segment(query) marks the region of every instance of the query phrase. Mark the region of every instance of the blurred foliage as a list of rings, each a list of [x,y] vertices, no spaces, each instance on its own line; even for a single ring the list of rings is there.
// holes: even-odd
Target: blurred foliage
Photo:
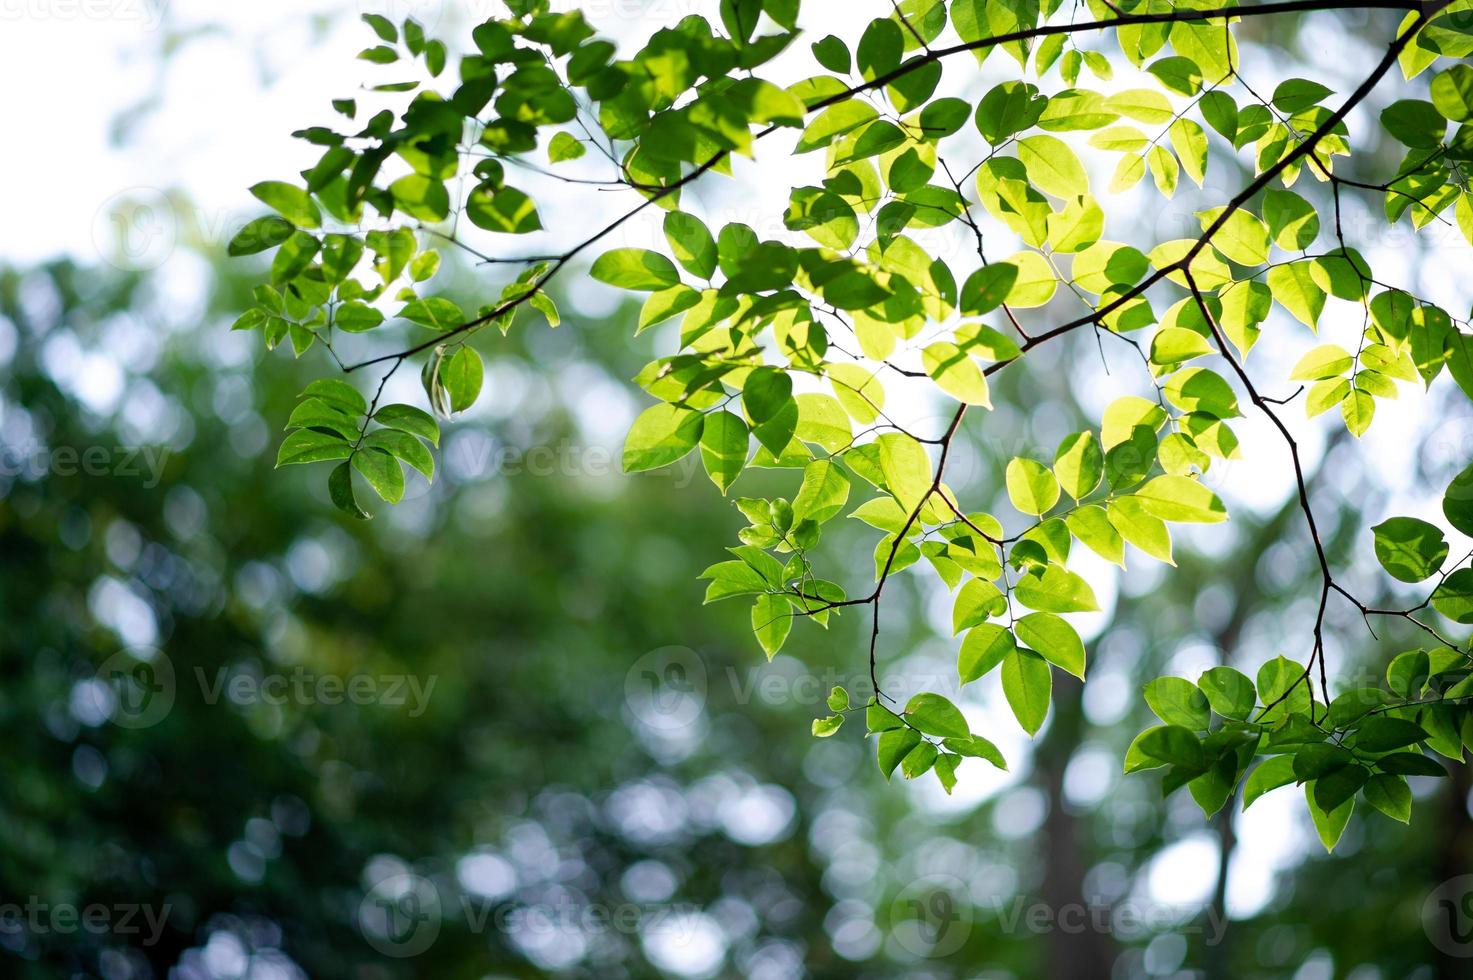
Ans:
[[[1202,833],[1194,809],[1163,805],[1149,776],[1118,781],[1127,695],[1180,651],[1166,636],[1235,651],[1283,613],[1315,571],[1302,560],[1270,582],[1255,562],[1293,525],[1292,510],[1236,522],[1237,559],[1181,554],[1179,576],[1123,594],[1096,665],[1122,686],[1118,706],[1093,709],[1061,684],[1057,715],[1005,789],[961,802],[884,786],[855,731],[816,743],[803,730],[833,679],[853,678],[861,623],[840,621],[829,635],[761,667],[742,644],[745,616],[693,605],[694,575],[739,519],[711,493],[678,488],[676,477],[482,472],[492,450],[589,445],[568,403],[550,395],[559,376],[594,384],[593,363],[634,370],[622,317],[575,319],[558,331],[513,335],[490,375],[541,410],[516,425],[490,411],[459,427],[442,484],[368,525],[335,514],[323,495],[270,470],[265,448],[299,379],[279,368],[265,373],[219,325],[241,287],[227,277],[194,284],[202,299],[184,302],[163,282],[62,265],[3,276],[0,299],[10,349],[1,424],[7,463],[0,499],[0,729],[9,748],[0,770],[0,896],[43,905],[37,929],[8,915],[0,935],[5,975],[134,977],[667,976],[835,977],[1140,976],[1190,970],[1234,977],[1277,977],[1323,961],[1309,976],[1434,976],[1421,908],[1433,886],[1469,868],[1466,785],[1444,796],[1422,831],[1357,818],[1333,859],[1317,854],[1303,826],[1289,830],[1303,845],[1266,906],[1210,945],[1212,909],[1186,908],[1137,930],[1030,926],[1029,910],[1153,908],[1148,885],[1167,846]],[[429,695],[424,712],[408,705],[208,700],[222,672],[246,679],[302,671],[316,677],[413,678]],[[411,957],[383,955],[363,910],[376,885],[408,871],[433,881],[443,920],[431,946]],[[133,728],[98,670],[138,642],[161,648],[175,674],[173,709],[151,727]],[[900,676],[950,670],[928,627],[920,577],[901,575],[886,625]],[[910,915],[951,914],[960,948],[939,958],[918,957]],[[127,474],[121,446],[166,450],[160,482]],[[98,935],[49,916],[64,906],[108,906],[110,929]],[[1046,368],[1006,382],[1049,392],[1060,425],[1076,410]],[[127,367],[124,387],[101,401],[89,384],[98,355]],[[969,899],[937,907],[922,883],[936,873],[966,880]],[[71,473],[57,449],[104,447],[107,473]],[[975,445],[974,493],[998,495],[992,449]],[[1090,792],[1071,770],[1103,751],[1110,765]],[[1341,506],[1353,526],[1358,487],[1343,484]],[[642,697],[651,669],[669,703]],[[705,710],[687,716],[691,696],[705,677]],[[637,908],[644,927],[601,924]],[[165,920],[153,938],[137,904]],[[645,655],[680,641],[695,654]],[[1439,975],[1457,976],[1467,960],[1448,960]]]

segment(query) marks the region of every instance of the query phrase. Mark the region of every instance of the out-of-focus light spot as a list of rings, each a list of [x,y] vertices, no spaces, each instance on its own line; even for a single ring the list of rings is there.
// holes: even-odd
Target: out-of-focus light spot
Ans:
[[[112,629],[127,646],[153,646],[159,641],[157,623],[151,606],[119,579],[105,576],[96,582],[89,593],[88,606],[95,620]]]
[[[493,901],[501,899],[511,894],[517,887],[517,874],[512,864],[494,852],[484,850],[463,856],[457,863],[455,870],[457,881],[463,890]]]
[[[1114,754],[1100,747],[1086,747],[1077,751],[1071,759],[1065,772],[1064,793],[1069,802],[1081,807],[1091,806],[1103,800],[1114,784],[1119,764]]]
[[[109,768],[106,758],[95,748],[89,745],[79,745],[73,753],[72,761],[74,774],[78,781],[88,788],[94,790],[100,788],[106,780]]]
[[[1227,909],[1230,918],[1245,919],[1259,914],[1273,898],[1277,873],[1298,863],[1304,853],[1305,841],[1302,835],[1285,831],[1296,826],[1302,816],[1306,820],[1302,792],[1291,786],[1271,791],[1255,801],[1251,807],[1237,815],[1235,819],[1238,843],[1232,855],[1228,876]]]
[[[1040,791],[1031,787],[1021,787],[1011,791],[998,801],[993,812],[993,825],[996,832],[1006,839],[1016,839],[1027,836],[1038,830],[1047,814],[1048,804],[1046,796]]]
[[[606,813],[620,834],[633,841],[648,844],[668,842],[678,837],[685,827],[688,812],[685,799],[671,784],[649,781],[622,785],[611,795],[606,805]]]
[[[1161,976],[1173,973],[1183,964],[1187,951],[1187,943],[1182,935],[1175,933],[1166,933],[1155,937],[1146,948],[1144,955],[1144,965],[1147,972],[1154,976]]]
[[[743,792],[724,809],[722,815],[723,831],[736,842],[752,846],[763,845],[785,837],[790,830],[796,809],[795,801],[787,791],[777,786],[766,785],[751,788]]]
[[[1218,841],[1206,833],[1192,836],[1165,847],[1153,858],[1146,872],[1146,885],[1149,899],[1156,904],[1176,907],[1199,906],[1210,897],[1217,878],[1219,852]]]
[[[1100,727],[1108,727],[1119,721],[1129,707],[1130,682],[1125,674],[1117,670],[1096,668],[1089,674],[1089,682],[1083,686],[1082,701],[1085,714],[1091,724]]]
[[[840,956],[852,961],[862,961],[870,958],[879,950],[884,936],[874,923],[869,905],[859,901],[845,901],[836,904],[825,917],[824,927],[830,938],[834,951]]]
[[[661,915],[641,930],[641,945],[645,954],[657,968],[688,977],[701,978],[715,976],[726,955],[727,941],[719,926],[711,917],[701,912],[685,911]]]
[[[624,872],[620,879],[620,888],[634,902],[655,903],[667,901],[674,893],[678,885],[675,875],[665,863],[654,860],[643,860],[630,865]]]

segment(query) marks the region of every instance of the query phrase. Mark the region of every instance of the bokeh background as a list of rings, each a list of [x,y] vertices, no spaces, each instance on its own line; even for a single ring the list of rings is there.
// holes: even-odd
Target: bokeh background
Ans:
[[[1321,850],[1293,788],[1207,822],[1184,793],[1162,802],[1156,776],[1120,776],[1124,746],[1149,721],[1137,692],[1149,677],[1305,654],[1318,576],[1281,454],[1259,418],[1243,421],[1244,458],[1212,476],[1235,520],[1181,539],[1175,572],[1139,560],[1125,574],[1090,566],[1107,611],[1079,620],[1092,646],[1089,685],[1060,676],[1050,722],[1034,743],[1021,736],[991,680],[957,691],[947,594],[912,571],[887,588],[881,651],[887,690],[947,692],[1009,757],[1007,773],[969,761],[956,792],[882,781],[856,725],[820,742],[807,731],[833,684],[864,687],[865,619],[801,630],[769,665],[751,640],[744,607],[702,606],[698,575],[745,524],[689,458],[666,472],[624,477],[616,465],[624,429],[643,403],[630,378],[669,343],[660,330],[632,340],[634,309],[587,279],[564,280],[561,328],[527,321],[491,344],[483,401],[446,430],[439,479],[362,525],[332,510],[320,475],[270,468],[291,400],[316,370],[230,330],[260,266],[224,258],[224,242],[258,211],[243,188],[308,165],[310,149],[287,138],[361,83],[365,35],[354,4],[23,0],[0,8],[6,152],[0,155],[0,768],[0,976],[51,978],[787,978],[1272,977],[1369,980],[1473,976],[1473,832],[1468,772],[1420,782],[1413,828],[1358,814],[1332,857]],[[1296,417],[1331,555],[1369,601],[1385,583],[1370,559],[1368,526],[1395,512],[1437,519],[1436,491],[1473,456],[1473,420],[1464,402],[1408,391],[1360,445]],[[1001,466],[1014,453],[1046,453],[1144,374],[1128,348],[1083,336],[1002,375],[986,423],[966,430],[949,481],[975,507],[1001,503]],[[1390,15],[1351,12],[1243,25],[1245,73],[1270,85],[1290,65],[1343,91],[1395,25]],[[1436,225],[1420,237],[1379,226],[1375,201],[1348,201],[1347,224],[1384,276],[1465,311],[1469,249]],[[1116,238],[1152,238],[1245,179],[1227,167],[1168,207],[1144,195],[1115,202]],[[1375,674],[1414,638],[1389,625],[1376,638],[1343,606],[1327,634],[1340,681]],[[782,210],[750,189],[792,184],[780,151],[764,179],[700,190],[690,206],[770,232]],[[634,37],[715,3],[626,0],[582,7],[609,35]],[[491,7],[426,0],[361,8],[418,18],[455,46]],[[544,192],[544,224],[577,228],[618,203],[563,188]],[[1375,113],[1401,94],[1392,82],[1350,120],[1369,176],[1396,165],[1375,137]],[[1254,361],[1288,364],[1309,335],[1275,320]],[[862,584],[872,537],[853,527],[828,544]],[[975,96],[1011,68],[998,59],[947,84]],[[486,270],[464,265],[446,273],[468,307],[483,293]],[[809,28],[850,35],[864,23],[838,25],[810,2]],[[916,398],[907,410],[922,425],[939,410]]]

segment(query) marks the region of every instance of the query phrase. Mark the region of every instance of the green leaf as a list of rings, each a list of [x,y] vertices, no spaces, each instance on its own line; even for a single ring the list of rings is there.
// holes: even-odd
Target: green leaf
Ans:
[[[1294,78],[1283,81],[1276,87],[1271,99],[1272,105],[1284,114],[1293,115],[1318,103],[1331,94],[1332,90],[1319,83],[1304,79]]]
[[[671,211],[665,216],[663,229],[675,259],[691,274],[701,279],[709,280],[715,275],[718,259],[717,244],[704,223],[696,216],[681,211]],[[640,270],[645,270],[642,264]]]
[[[1163,520],[1178,522],[1215,523],[1226,520],[1227,514],[1222,502],[1213,492],[1196,480],[1184,476],[1165,475],[1154,478],[1133,495],[1139,499],[1147,512]]]
[[[679,275],[673,263],[664,256],[652,251],[636,248],[620,248],[604,253],[594,263],[590,271],[593,278],[614,286],[632,290],[651,291],[666,289],[679,283]]]
[[[465,212],[468,219],[478,227],[489,231],[512,234],[524,234],[537,231],[543,227],[534,202],[523,192],[513,187],[505,186],[495,190],[482,186],[474,190],[466,199]]]
[[[437,222],[448,216],[450,205],[448,190],[442,181],[416,173],[403,176],[391,183],[388,189],[394,200],[395,206],[405,214],[423,221]]]
[[[1370,428],[1375,412],[1375,403],[1371,395],[1360,388],[1354,388],[1341,402],[1342,415],[1348,431],[1356,437],[1360,437]]]
[[[923,446],[913,438],[903,433],[885,433],[877,438],[880,466],[887,487],[908,514],[916,510],[929,492],[934,480],[930,460]]]
[[[354,453],[350,461],[353,467],[387,503],[396,503],[402,498],[404,490],[404,480],[403,471],[398,460],[387,452],[368,448],[364,448]]]
[[[335,466],[329,477],[328,485],[330,498],[336,508],[360,520],[366,520],[370,517],[357,504],[352,487],[350,464],[345,461]]]
[[[973,734],[968,739],[946,739],[943,743],[945,748],[961,756],[983,758],[1000,770],[1007,771],[1007,766],[1004,757],[994,744],[981,736]]]
[[[298,228],[316,229],[321,226],[321,213],[306,191],[293,185],[278,181],[265,181],[254,185],[249,189],[252,194]]]
[[[316,397],[333,404],[354,415],[361,415],[367,411],[368,403],[361,393],[351,385],[344,381],[332,378],[314,380],[306,386],[301,397]]]
[[[1004,656],[1001,674],[1004,694],[1018,722],[1030,736],[1036,735],[1046,718],[1051,694],[1052,678],[1048,663],[1039,654],[1023,649],[1015,649]]]
[[[1244,783],[1243,796],[1243,809],[1245,810],[1262,795],[1272,790],[1296,781],[1292,755],[1280,755],[1268,758],[1254,769],[1248,776]]]
[[[722,493],[726,492],[745,467],[749,446],[749,432],[747,424],[739,416],[727,411],[716,411],[706,416],[700,442],[702,460],[707,473]]]
[[[907,780],[914,779],[930,770],[937,761],[939,756],[937,748],[930,742],[923,742],[906,755],[901,761],[901,767],[902,773]]]
[[[1222,419],[1237,417],[1240,413],[1236,395],[1228,382],[1211,369],[1196,367],[1187,367],[1175,372],[1163,387],[1163,393],[1172,404],[1186,412],[1205,412]]]
[[[1354,807],[1353,797],[1346,800],[1330,811],[1324,810],[1316,801],[1316,782],[1312,781],[1305,784],[1305,793],[1310,812],[1320,840],[1328,853],[1333,851],[1348,822]]]
[[[440,367],[439,379],[449,396],[451,412],[464,411],[476,402],[481,390],[484,376],[483,363],[478,353],[472,348],[463,346],[453,355],[445,360]]]
[[[847,74],[850,70],[850,54],[848,48],[841,39],[833,35],[829,35],[810,45],[816,60],[826,69],[836,74]]]
[[[940,737],[965,739],[970,737],[969,728],[960,710],[950,701],[941,695],[932,693],[919,693],[908,701],[904,711],[905,718],[910,725],[922,733]]]
[[[1214,350],[1203,335],[1197,331],[1181,327],[1167,327],[1160,330],[1153,336],[1149,358],[1152,363],[1161,366],[1170,367],[1198,357],[1213,354]]]
[[[1141,753],[1147,757],[1169,765],[1181,766],[1185,769],[1199,771],[1205,768],[1201,743],[1192,731],[1182,726],[1166,724],[1150,730],[1142,734],[1137,744]]]
[[[962,585],[955,600],[953,610],[953,635],[972,627],[985,623],[990,616],[1000,615],[1007,611],[1007,603],[1003,594],[992,582],[978,578],[972,578]],[[898,526],[890,533],[898,533]]]
[[[1034,612],[1021,617],[1014,624],[1018,639],[1051,663],[1084,680],[1086,654],[1082,641],[1072,626],[1060,617],[1046,612]]]
[[[1050,564],[1039,573],[1030,573],[1023,576],[1016,585],[1014,592],[1016,598],[1030,609],[1047,612],[1061,613],[1098,611],[1099,607],[1092,589],[1083,578],[1059,565]]]
[[[1272,267],[1267,274],[1267,281],[1274,299],[1296,318],[1314,330],[1325,304],[1325,292],[1314,282],[1310,262],[1296,262]]]
[[[1298,250],[1309,248],[1318,235],[1320,226],[1317,212],[1309,202],[1295,193],[1285,190],[1267,190],[1264,198],[1263,215],[1276,244],[1285,249]]]
[[[1056,453],[1053,472],[1064,491],[1077,501],[1088,495],[1099,485],[1104,469],[1104,457],[1099,445],[1092,432],[1084,431],[1066,437],[1061,443]]]
[[[440,444],[440,425],[430,413],[412,405],[384,405],[372,418],[381,425],[417,436],[435,447]]]
[[[1152,710],[1165,724],[1178,726],[1194,731],[1206,731],[1210,720],[1210,706],[1207,696],[1187,679],[1164,675],[1149,682],[1144,687],[1145,700]]]
[[[1430,92],[1432,103],[1443,116],[1452,121],[1463,121],[1473,117],[1473,69],[1466,65],[1458,64],[1434,76],[1430,84]]]
[[[1066,524],[1071,533],[1099,556],[1117,565],[1124,566],[1124,540],[1111,523],[1104,507],[1097,505],[1086,505],[1069,512],[1065,517]]]
[[[805,465],[803,479],[798,493],[793,502],[794,521],[811,520],[818,524],[824,523],[842,511],[847,501],[852,485],[839,466],[828,460],[817,460]],[[745,452],[745,435],[743,440]]]
[[[843,716],[839,714],[833,714],[821,719],[813,719],[811,729],[812,735],[819,738],[829,737],[837,733],[840,729],[844,720]]]
[[[645,410],[635,421],[625,442],[622,459],[625,472],[636,472],[658,468],[679,460],[695,448],[701,438],[705,418],[700,412],[684,407],[661,402]]]
[[[1088,191],[1088,179],[1082,164],[1068,145],[1056,137],[1040,134],[1020,139],[1017,143],[1018,158],[1023,162],[1032,183],[1044,192],[1059,198],[1071,199]]]
[[[1037,123],[1048,101],[1035,86],[1021,81],[1007,81],[992,87],[979,102],[974,119],[977,129],[990,144],[997,146],[1015,134],[1030,128]],[[966,0],[966,2],[977,2],[980,7],[980,0]]]
[[[1148,555],[1168,564],[1174,564],[1169,533],[1163,521],[1146,511],[1143,503],[1133,497],[1124,497],[1108,502],[1107,509],[1109,522],[1120,534],[1123,539]]]
[[[1375,809],[1388,816],[1405,824],[1410,822],[1412,797],[1409,787],[1404,777],[1391,774],[1377,774],[1370,777],[1363,788],[1365,799]]]
[[[1444,494],[1442,504],[1443,513],[1454,528],[1463,534],[1473,536],[1473,465],[1469,465],[1452,480]]]
[[[961,290],[960,310],[964,315],[979,316],[997,308],[1005,301],[1015,285],[1019,271],[1017,266],[1008,262],[996,262],[978,269],[968,277]]]
[[[1049,511],[1058,501],[1060,494],[1059,482],[1049,468],[1033,460],[1023,457],[1015,457],[1007,464],[1005,481],[1009,497],[1014,507],[1022,513],[1033,515],[1041,515]]]
[[[751,614],[751,620],[753,631],[768,659],[771,660],[781,649],[792,627],[794,613],[789,603],[782,597],[764,593],[757,596]]]
[[[880,770],[887,780],[903,759],[921,743],[921,735],[910,728],[901,727],[883,732],[877,742],[877,756]]]
[[[1404,99],[1394,102],[1381,112],[1380,119],[1383,128],[1401,143],[1409,147],[1420,148],[1432,148],[1440,145],[1446,132],[1446,121],[1433,104],[1421,99]]]
[[[1207,670],[1199,678],[1197,686],[1204,694],[1213,711],[1226,718],[1237,721],[1248,720],[1256,705],[1256,693],[1252,680],[1237,670],[1228,666],[1218,666]]]
[[[776,368],[764,365],[752,371],[748,376],[743,386],[742,395],[743,404],[748,415],[754,423],[764,423],[777,416],[782,409],[792,402],[792,380],[788,374]]]
[[[243,256],[260,252],[280,244],[289,238],[294,230],[292,224],[282,218],[275,216],[267,216],[250,221],[231,239],[227,247],[227,253],[231,256]]]
[[[1259,218],[1240,208],[1230,212],[1220,228],[1212,235],[1211,244],[1229,259],[1243,265],[1255,266],[1267,262],[1270,249],[1270,235],[1268,226]],[[1226,212],[1226,207],[1210,209],[1197,213],[1204,233]]]
[[[997,624],[983,623],[969,630],[963,641],[959,655],[958,664],[960,683],[965,684],[983,677],[1004,661],[1007,656],[1016,651],[1017,647],[1012,633]]]
[[[341,435],[303,428],[293,431],[287,435],[279,449],[276,463],[276,467],[327,460],[347,459],[351,453],[351,444]]]
[[[550,163],[557,163],[580,158],[586,154],[586,148],[583,142],[568,132],[557,132],[552,138],[548,146],[548,154]]]
[[[1473,569],[1463,568],[1454,572],[1445,579],[1432,594],[1431,604],[1437,611],[1455,622],[1466,624],[1473,624]]]
[[[433,480],[435,468],[434,458],[420,441],[412,435],[393,429],[380,429],[368,434],[361,445],[365,449],[378,449],[411,466],[425,476],[427,480]]]
[[[964,352],[954,344],[942,341],[928,345],[922,352],[923,368],[942,390],[963,403],[991,407],[987,382],[979,366]]]
[[[1409,517],[1393,517],[1374,527],[1374,548],[1377,559],[1392,577],[1403,582],[1420,582],[1439,571],[1449,552],[1449,546],[1441,530],[1425,521]]]
[[[1297,362],[1290,376],[1290,380],[1322,380],[1342,376],[1352,368],[1356,358],[1337,344],[1323,344],[1312,349]]]

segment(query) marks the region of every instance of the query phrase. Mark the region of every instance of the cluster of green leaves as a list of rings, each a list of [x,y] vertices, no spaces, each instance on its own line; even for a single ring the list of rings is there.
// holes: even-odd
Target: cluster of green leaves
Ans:
[[[1291,784],[1301,784],[1319,836],[1328,850],[1338,842],[1358,799],[1395,820],[1410,822],[1412,796],[1406,776],[1446,776],[1446,769],[1426,753],[1430,752],[1459,762],[1473,745],[1473,673],[1465,653],[1445,647],[1406,651],[1393,658],[1387,671],[1386,685],[1348,689],[1325,704],[1314,699],[1309,666],[1279,656],[1261,666],[1255,681],[1228,665],[1205,670],[1196,683],[1176,676],[1159,677],[1145,686],[1145,699],[1162,723],[1139,734],[1124,760],[1127,773],[1164,767],[1163,788],[1168,793],[1185,786],[1207,816],[1220,810],[1240,786],[1244,810],[1270,790]]]
[[[1266,100],[1237,78],[1232,16],[1203,1],[1088,3],[1098,23],[1067,26],[1058,0],[911,0],[885,6],[852,48],[836,35],[810,44],[819,72],[784,88],[761,76],[797,38],[798,0],[722,0],[718,24],[689,15],[622,59],[578,12],[517,0],[511,17],[481,23],[447,84],[448,50],[410,21],[367,20],[382,42],[362,53],[424,77],[376,87],[415,95],[348,134],[320,128],[297,134],[326,148],[303,184],[257,184],[255,195],[277,212],[246,227],[231,248],[241,254],[277,249],[243,328],[290,340],[299,357],[320,340],[335,362],[388,374],[419,355],[429,406],[444,416],[471,407],[483,383],[480,357],[467,341],[527,305],[557,322],[546,283],[649,204],[664,211],[666,250],[616,247],[596,256],[593,279],[644,295],[638,330],[677,324],[678,349],[647,364],[635,382],[655,400],[633,423],[622,456],[626,471],[652,470],[696,453],[723,495],[752,468],[792,472],[792,495],[733,499],[746,523],[730,558],[710,566],[706,600],[748,600],[757,641],[770,658],[802,618],[823,625],[849,606],[877,606],[888,578],[923,559],[954,597],[961,684],[1000,668],[1003,691],[1021,727],[1035,734],[1045,724],[1055,669],[1083,678],[1087,652],[1068,615],[1098,608],[1093,588],[1068,565],[1073,542],[1123,567],[1127,543],[1148,559],[1171,563],[1173,524],[1227,519],[1221,500],[1200,481],[1213,463],[1239,453],[1232,422],[1242,414],[1239,391],[1272,416],[1243,365],[1276,307],[1314,332],[1331,296],[1363,312],[1356,350],[1325,343],[1287,373],[1307,383],[1309,417],[1335,408],[1356,437],[1372,425],[1377,399],[1396,398],[1398,380],[1430,386],[1446,365],[1455,383],[1473,398],[1473,337],[1450,314],[1400,288],[1378,281],[1366,258],[1343,238],[1341,193],[1368,193],[1419,229],[1452,209],[1473,241],[1473,201],[1462,169],[1473,141],[1472,1],[1436,2],[1408,14],[1381,63],[1352,94],[1300,77],[1280,81]],[[1316,706],[1312,677],[1322,640],[1302,667],[1280,658],[1257,680],[1223,668],[1201,687],[1164,677],[1147,690],[1165,725],[1132,748],[1128,769],[1170,766],[1166,783],[1219,808],[1258,753],[1291,758],[1323,829],[1358,790],[1383,809],[1400,811],[1403,775],[1386,760],[1435,741],[1428,705]],[[968,409],[990,409],[989,377],[1038,345],[1082,327],[1119,338],[1140,352],[1153,397],[1124,394],[1106,408],[1098,427],[1068,436],[1049,462],[1011,458],[1003,475],[1012,512],[1000,516],[968,508],[945,482],[946,455]],[[422,290],[439,268],[436,240],[495,261],[457,238],[459,220],[508,236],[541,230],[536,201],[506,181],[508,164],[552,172],[596,149],[642,202],[558,255],[529,260],[474,316]],[[378,405],[341,382],[307,389],[279,463],[342,459],[330,482],[333,500],[356,515],[352,471],[389,501],[402,494],[401,462],[432,475],[427,449],[439,431],[429,415]],[[708,173],[731,176],[733,155],[754,156],[759,138],[790,130],[799,156],[815,156],[815,181],[792,189],[782,221],[787,233],[764,239],[752,226],[712,226],[682,206],[682,188]],[[949,700],[921,691],[900,711],[877,689],[862,704],[886,776],[934,771],[949,792],[958,762],[970,754],[1004,764]],[[1178,193],[1180,174],[1202,187],[1212,163],[1246,168],[1253,180],[1227,202],[1196,212],[1202,234],[1155,243],[1147,252],[1111,237],[1100,196],[1130,192],[1150,171],[1156,194]],[[1345,117],[1398,61],[1406,79],[1434,67],[1426,100],[1402,100],[1381,114],[1382,129],[1408,148],[1396,174],[1383,182],[1347,180],[1332,165],[1353,148]],[[1395,579],[1424,580],[1440,570],[1449,550],[1438,528],[1397,517],[1376,528],[1376,552]],[[840,581],[849,570],[820,568],[818,550],[829,522],[846,515],[876,531],[873,589],[851,598]],[[885,414],[889,377],[926,378],[956,408],[941,436],[912,433]],[[971,100],[937,95],[944,72],[970,70],[997,48],[1020,75]],[[336,333],[371,333],[396,320],[431,332],[353,366],[338,358]],[[1444,575],[1430,605],[1458,623],[1473,622],[1473,567]],[[963,267],[931,254],[917,241],[922,231],[957,224],[976,238],[976,260]],[[1471,664],[1459,645],[1441,643],[1429,656],[1439,688]],[[1068,321],[1033,333],[1017,312],[1068,300]],[[999,260],[983,252],[983,222],[1010,232],[1023,247]],[[1138,70],[1141,86],[1107,92],[1081,85],[1081,73],[1109,82],[1117,66]],[[1291,189],[1309,175],[1333,198],[1335,223],[1323,222],[1310,193]],[[1394,722],[1426,734],[1378,756],[1389,735],[1363,736]],[[832,735],[851,706],[840,689],[814,734]],[[1117,53],[1079,47],[1085,27],[1107,27]],[[1087,159],[1115,161],[1104,189],[1093,188]],[[978,156],[964,179],[944,159],[944,152]],[[1458,531],[1473,523],[1457,505],[1447,512]]]

